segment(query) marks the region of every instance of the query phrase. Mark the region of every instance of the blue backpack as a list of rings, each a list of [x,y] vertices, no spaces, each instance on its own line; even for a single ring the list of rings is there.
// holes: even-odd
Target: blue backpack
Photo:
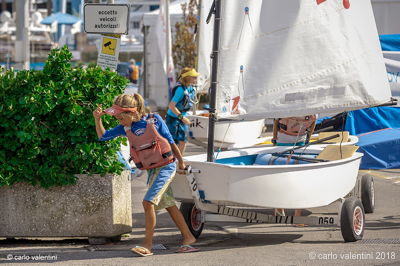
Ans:
[[[192,104],[190,100],[190,96],[188,92],[185,87],[181,84],[178,83],[172,90],[171,98],[173,98],[175,94],[177,89],[180,87],[182,87],[184,91],[184,96],[182,100],[176,104],[177,109],[182,112],[186,112],[190,110],[193,104]]]

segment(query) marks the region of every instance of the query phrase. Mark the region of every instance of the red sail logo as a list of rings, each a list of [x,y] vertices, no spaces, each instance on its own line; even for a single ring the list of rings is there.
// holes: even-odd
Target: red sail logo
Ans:
[[[350,0],[343,0],[343,4],[344,8],[348,9],[349,7],[350,9]],[[318,5],[326,1],[327,0],[316,0],[316,1]]]

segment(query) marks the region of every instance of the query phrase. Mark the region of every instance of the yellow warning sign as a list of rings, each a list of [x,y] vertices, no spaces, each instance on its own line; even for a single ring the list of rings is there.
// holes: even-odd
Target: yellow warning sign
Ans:
[[[97,60],[97,64],[103,69],[109,68],[112,69],[116,69],[117,67],[119,54],[120,42],[120,38],[115,38],[111,36],[104,36],[103,34],[101,44],[101,49],[99,49],[98,57]]]
[[[102,34],[103,36],[107,36],[115,38],[121,38],[121,34]]]
[[[102,48],[102,53],[105,54],[112,55],[114,56],[116,51],[117,41],[116,39],[103,37]]]

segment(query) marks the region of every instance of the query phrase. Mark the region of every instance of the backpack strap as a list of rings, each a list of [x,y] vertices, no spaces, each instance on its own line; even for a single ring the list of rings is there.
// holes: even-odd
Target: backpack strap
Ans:
[[[171,94],[171,98],[173,98],[175,94],[178,87],[182,86],[182,87],[184,86],[180,83],[179,83],[174,87],[173,88]]]
[[[277,129],[280,130],[280,129],[287,130],[286,125],[285,125],[281,123],[280,122],[281,118],[277,118]]]
[[[146,121],[148,123],[154,124],[155,122],[155,118],[154,113],[149,113],[147,118]]]

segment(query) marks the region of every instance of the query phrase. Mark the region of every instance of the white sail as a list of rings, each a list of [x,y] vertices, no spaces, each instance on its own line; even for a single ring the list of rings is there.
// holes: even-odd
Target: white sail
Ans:
[[[172,56],[171,33],[171,29],[169,11],[169,1],[164,0],[160,0],[160,5],[158,18],[155,29],[158,43],[158,47],[160,52],[162,63],[165,74],[165,78],[170,81],[168,84],[171,90],[175,82],[174,77],[175,73],[174,72],[174,66]]]
[[[352,1],[349,9],[343,8],[341,1],[326,1],[319,5],[315,1],[293,0],[288,1],[274,0],[244,0],[240,1],[222,1],[219,59],[217,81],[217,112],[219,117],[270,118],[296,116],[319,113],[333,113],[362,108],[381,104],[389,100],[391,96],[374,18],[370,1]]]
[[[213,1],[214,0],[200,0],[200,15],[198,31],[199,40],[198,41],[198,58],[197,62],[198,66],[198,71],[200,75],[198,79],[199,90],[207,90],[210,86],[211,64],[211,60],[210,56],[212,51],[213,33],[214,15],[207,25],[206,21],[207,17],[210,11]]]

